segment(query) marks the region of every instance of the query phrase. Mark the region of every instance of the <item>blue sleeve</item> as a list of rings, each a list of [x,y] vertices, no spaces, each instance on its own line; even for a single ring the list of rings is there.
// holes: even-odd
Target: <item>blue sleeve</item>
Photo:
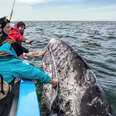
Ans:
[[[50,75],[49,77],[46,73],[39,69],[34,67],[33,66],[23,62],[21,60],[15,59],[13,59],[17,61],[16,62],[14,65],[12,71],[13,69],[14,75],[12,76],[26,79],[37,79],[41,81],[39,82],[45,83],[49,83],[51,80]]]

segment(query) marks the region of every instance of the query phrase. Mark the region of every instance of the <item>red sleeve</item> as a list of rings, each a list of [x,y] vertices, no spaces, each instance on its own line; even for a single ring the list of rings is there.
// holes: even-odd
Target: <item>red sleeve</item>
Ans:
[[[22,41],[22,39],[25,37],[21,35],[20,35],[19,40]]]
[[[14,30],[10,30],[10,32],[8,36],[10,37],[8,38],[15,39],[13,40],[17,41],[15,40],[22,41],[23,38],[25,38],[16,31],[18,30],[12,29]]]

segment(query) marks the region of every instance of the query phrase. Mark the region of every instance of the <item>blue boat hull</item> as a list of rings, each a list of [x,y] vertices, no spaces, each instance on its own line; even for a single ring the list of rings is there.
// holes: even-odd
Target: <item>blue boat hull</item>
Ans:
[[[30,81],[21,81],[20,85],[19,94],[19,99],[18,103],[16,116],[40,116],[40,113],[38,101],[36,92],[36,88],[34,83]]]

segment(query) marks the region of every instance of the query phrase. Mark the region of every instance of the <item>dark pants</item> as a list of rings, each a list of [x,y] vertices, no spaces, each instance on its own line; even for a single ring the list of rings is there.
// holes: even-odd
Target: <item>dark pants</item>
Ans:
[[[18,94],[19,94],[19,82],[15,84],[14,84],[12,88],[12,91],[7,93],[9,94],[4,98],[1,100],[0,101],[0,116],[8,116],[12,105],[13,98]]]

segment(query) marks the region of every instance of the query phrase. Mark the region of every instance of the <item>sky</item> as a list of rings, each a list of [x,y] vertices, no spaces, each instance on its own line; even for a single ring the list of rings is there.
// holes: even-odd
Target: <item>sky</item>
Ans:
[[[12,20],[17,20],[15,21],[24,20],[43,20],[41,21],[48,20],[67,20],[86,21],[116,21],[116,0],[16,0],[13,15]],[[14,0],[0,0],[0,17],[4,16],[8,16],[9,17],[12,7],[12,5]]]

